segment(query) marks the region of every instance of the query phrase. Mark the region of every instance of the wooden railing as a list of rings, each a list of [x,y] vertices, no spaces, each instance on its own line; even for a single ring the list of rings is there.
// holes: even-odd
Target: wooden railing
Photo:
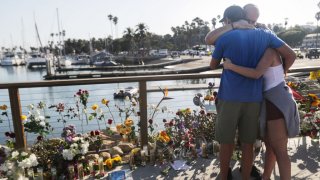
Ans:
[[[178,80],[193,79],[216,78],[220,78],[221,72],[212,71],[211,73],[207,74],[183,74],[165,75],[143,76],[121,77],[104,78],[94,79],[82,79],[64,80],[44,81],[30,82],[12,83],[0,84],[0,89],[8,89],[9,93],[10,105],[12,114],[12,118],[14,129],[16,136],[16,148],[26,148],[27,145],[24,133],[24,129],[23,124],[21,120],[21,108],[19,90],[21,88],[50,87],[57,86],[89,85],[94,84],[120,83],[131,82],[139,82],[140,116],[140,120],[141,124],[140,129],[141,144],[143,145],[147,144],[148,140],[148,132],[147,125],[148,127],[147,110],[147,81],[157,81]],[[290,72],[294,73],[299,72],[308,72],[320,69],[320,65],[316,67],[300,68],[291,69]]]

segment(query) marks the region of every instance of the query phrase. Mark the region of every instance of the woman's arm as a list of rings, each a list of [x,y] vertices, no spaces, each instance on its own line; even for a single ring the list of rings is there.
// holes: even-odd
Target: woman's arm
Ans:
[[[215,42],[219,37],[225,33],[234,29],[251,29],[255,27],[247,22],[248,21],[243,20],[239,20],[239,21],[229,24],[226,25],[211,31],[206,35],[205,40],[205,41],[207,45],[211,45],[215,44]]]
[[[267,68],[271,66],[275,60],[275,58],[279,58],[279,56],[275,50],[270,48],[268,48],[265,52],[263,56],[259,62],[256,68],[250,68],[233,64],[231,60],[229,59],[228,59],[223,63],[224,69],[228,69],[233,71],[237,73],[250,78],[257,79],[261,77],[265,72],[267,69]]]

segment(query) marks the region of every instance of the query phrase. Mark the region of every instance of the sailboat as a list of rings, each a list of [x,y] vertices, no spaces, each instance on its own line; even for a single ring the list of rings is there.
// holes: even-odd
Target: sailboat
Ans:
[[[13,51],[8,51],[4,53],[4,57],[1,61],[1,65],[4,66],[15,66],[24,65],[24,60],[21,53],[19,55],[17,52]]]

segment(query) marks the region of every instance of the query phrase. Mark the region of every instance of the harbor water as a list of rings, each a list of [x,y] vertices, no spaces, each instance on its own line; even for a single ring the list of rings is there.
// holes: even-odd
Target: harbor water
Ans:
[[[22,110],[22,114],[28,115],[28,105],[33,104],[36,106],[39,102],[44,102],[47,107],[61,103],[67,108],[74,108],[76,100],[74,96],[79,89],[86,90],[89,92],[87,114],[95,112],[90,108],[94,104],[98,104],[105,114],[105,117],[101,120],[94,119],[87,122],[82,119],[68,117],[67,111],[61,114],[57,113],[55,108],[50,109],[46,108],[45,115],[49,117],[47,120],[55,130],[48,136],[49,138],[60,137],[64,124],[57,120],[62,118],[66,120],[66,125],[72,124],[76,126],[78,133],[86,132],[100,128],[105,129],[108,119],[114,119],[113,126],[124,121],[124,113],[120,114],[119,109],[124,110],[130,106],[130,102],[122,99],[114,99],[112,94],[119,89],[131,86],[138,87],[138,83],[115,83],[111,84],[86,85],[76,86],[51,87],[33,88],[29,88],[19,89]],[[200,93],[205,94],[207,90],[201,89],[178,91],[169,91],[168,96],[174,99],[162,101],[153,119],[156,130],[163,129],[163,119],[169,120],[176,116],[177,110],[181,109],[190,108],[193,110],[199,110],[199,107],[193,104],[193,98],[195,94]],[[46,74],[46,69],[29,69],[24,66],[0,66],[0,82],[2,83],[43,81],[43,78]],[[163,89],[169,86],[180,86],[188,84],[207,84],[215,79],[195,79],[193,80],[159,81],[147,82],[147,89],[150,87],[156,88],[158,87]],[[155,106],[159,103],[163,96],[161,91],[147,92],[148,114],[149,119],[153,113]],[[6,140],[4,133],[11,130],[13,131],[12,122],[10,123],[11,128],[6,117],[1,116],[2,121],[0,132],[0,144]],[[8,107],[8,116],[11,121],[10,103],[7,90],[3,88],[0,92],[0,105],[6,104]],[[36,135],[26,132],[27,139],[28,143],[32,143],[36,140]],[[111,112],[100,103],[103,98],[110,100],[109,106]],[[130,116],[137,124],[139,117],[132,113]],[[137,113],[139,107],[134,107]]]

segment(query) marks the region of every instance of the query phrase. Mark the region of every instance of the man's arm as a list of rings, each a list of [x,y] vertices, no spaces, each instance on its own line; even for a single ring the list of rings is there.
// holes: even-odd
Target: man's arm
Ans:
[[[248,21],[243,20],[239,20],[239,21],[229,24],[226,25],[211,31],[206,35],[205,40],[205,41],[207,45],[211,45],[215,44],[215,42],[219,37],[225,33],[234,29],[251,29],[255,27],[247,22]]]
[[[286,44],[284,44],[284,45],[276,49],[278,51],[282,58],[283,59],[284,69],[285,75],[289,69],[293,64],[296,58],[296,55],[294,51]]]
[[[231,60],[229,59],[228,59],[223,63],[224,69],[228,69],[233,71],[237,73],[250,78],[257,79],[261,77],[264,74],[268,67],[270,67],[273,62],[276,61],[278,60],[276,59],[277,57],[279,62],[280,61],[279,58],[280,58],[278,54],[274,49],[268,48],[265,52],[263,56],[259,62],[256,68],[250,68],[233,64]]]
[[[218,60],[214,58],[212,58],[210,64],[210,68],[214,70],[215,69],[217,68],[221,61],[222,60]]]

